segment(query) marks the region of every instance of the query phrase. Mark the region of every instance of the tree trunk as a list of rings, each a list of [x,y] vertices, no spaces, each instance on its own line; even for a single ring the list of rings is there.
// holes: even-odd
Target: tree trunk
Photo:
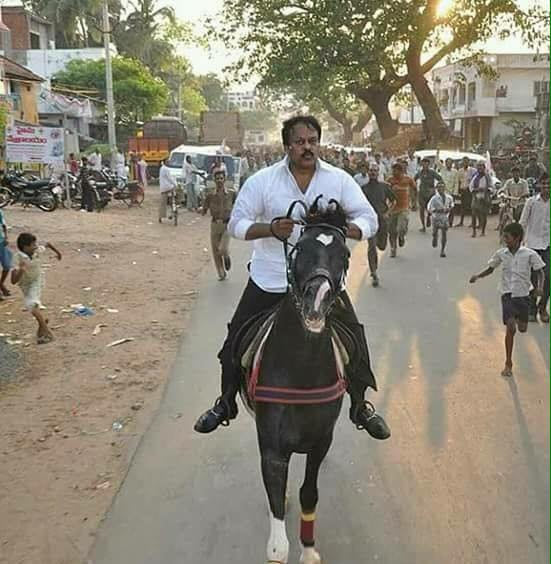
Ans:
[[[426,80],[421,68],[420,54],[416,50],[412,50],[407,58],[408,74],[410,84],[417,99],[423,111],[425,118],[425,129],[427,133],[428,141],[430,145],[435,145],[450,138],[450,131],[442,116],[441,112],[435,97]]]
[[[353,133],[352,120],[348,119],[344,119],[340,124],[343,130],[342,143],[343,145],[348,146],[352,145],[353,137]]]
[[[371,87],[365,88],[358,88],[354,90],[353,94],[366,103],[372,111],[375,116],[382,138],[387,139],[394,137],[398,134],[398,124],[397,120],[393,119],[389,110],[389,104],[390,100],[399,89],[388,86]]]
[[[361,133],[371,119],[373,115],[373,113],[370,108],[367,108],[359,114],[357,118],[356,122],[352,128],[352,135],[355,133]]]

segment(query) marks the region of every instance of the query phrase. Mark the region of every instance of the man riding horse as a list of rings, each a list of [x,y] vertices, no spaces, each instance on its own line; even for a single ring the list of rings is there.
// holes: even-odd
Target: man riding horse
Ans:
[[[283,160],[258,172],[246,181],[239,193],[228,226],[229,233],[235,238],[254,241],[254,251],[249,266],[250,278],[228,328],[226,340],[218,356],[222,366],[222,393],[213,407],[200,416],[194,427],[197,432],[210,433],[222,424],[226,425],[237,416],[236,395],[240,387],[241,369],[233,354],[235,338],[242,326],[253,317],[280,304],[288,291],[286,258],[280,240],[297,241],[300,231],[296,219],[284,217],[292,202],[300,199],[308,208],[322,195],[325,201],[333,200],[341,206],[348,218],[346,237],[357,240],[366,240],[377,232],[377,216],[358,185],[347,173],[319,159],[321,126],[313,116],[297,116],[283,122],[282,139],[287,155]],[[390,430],[382,417],[364,397],[367,387],[376,388],[375,378],[371,368],[368,348],[363,326],[359,323],[347,294],[343,291],[331,315],[345,325],[354,338],[359,353],[351,369],[347,371],[349,392],[351,399],[350,419],[360,429],[365,429],[372,437],[382,440],[390,437]]]

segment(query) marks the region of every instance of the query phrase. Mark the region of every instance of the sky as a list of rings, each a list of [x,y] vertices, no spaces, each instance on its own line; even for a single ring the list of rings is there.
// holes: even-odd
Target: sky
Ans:
[[[209,50],[201,48],[186,47],[181,49],[182,54],[188,57],[196,74],[204,74],[210,72],[220,74],[229,61],[236,58],[239,53],[227,49],[219,45]],[[207,16],[211,17],[219,13],[225,0],[187,0],[183,2],[179,0],[163,0],[164,5],[173,6],[179,18],[191,22],[195,27],[197,31],[201,31],[201,26]],[[521,53],[531,52],[530,48],[517,39],[512,39],[505,42],[497,40],[489,41],[484,47],[486,51],[494,53]],[[543,6],[548,6],[548,0],[518,0],[523,7],[527,7],[537,3]],[[454,0],[442,0],[448,2]]]

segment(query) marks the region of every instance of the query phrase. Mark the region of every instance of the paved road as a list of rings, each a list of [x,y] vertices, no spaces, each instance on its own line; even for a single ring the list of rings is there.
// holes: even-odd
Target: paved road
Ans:
[[[503,331],[496,289],[497,276],[469,287],[467,276],[481,268],[494,248],[496,236],[471,241],[466,230],[451,230],[449,258],[443,260],[430,248],[429,237],[416,232],[417,222],[412,217],[413,229],[403,253],[397,260],[384,257],[381,268],[382,288],[372,289],[365,271],[366,243],[355,245],[349,287],[361,318],[366,323],[380,388],[374,399],[394,430],[392,439],[380,444],[352,428],[343,411],[332,448],[321,472],[317,540],[325,564],[356,564],[374,562],[389,564],[543,564],[549,562],[549,344],[547,328],[534,323],[516,348],[517,367],[513,381],[501,379]],[[233,425],[205,438],[192,432],[193,421],[218,393],[216,352],[245,280],[244,264],[248,249],[242,245],[234,247],[236,271],[226,284],[207,278],[160,409],[138,450],[125,483],[99,533],[89,561],[94,564],[260,564],[264,559],[268,530],[265,496],[261,483],[254,426],[246,414]],[[304,459],[297,456],[292,464],[288,529],[292,547],[290,563],[298,562],[298,492]]]

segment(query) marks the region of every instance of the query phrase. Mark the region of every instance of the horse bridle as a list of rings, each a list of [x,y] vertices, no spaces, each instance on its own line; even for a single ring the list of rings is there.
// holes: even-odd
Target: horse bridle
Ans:
[[[344,243],[346,242],[346,233],[343,229],[327,223],[318,223],[314,224],[298,223],[303,226],[297,244],[293,245],[287,239],[279,237],[273,230],[273,225],[280,220],[285,219],[291,219],[296,205],[300,205],[304,210],[306,215],[308,214],[308,209],[305,203],[300,200],[295,200],[290,205],[286,215],[277,217],[271,221],[270,228],[272,235],[283,244],[284,253],[286,262],[287,288],[287,292],[291,294],[296,305],[300,305],[300,299],[296,291],[297,287],[294,272],[294,266],[297,255],[300,251],[299,243],[302,236],[308,229],[319,228],[331,231],[341,238]],[[317,268],[305,282],[304,287],[309,282],[318,276],[322,276],[326,278],[330,284],[333,292],[339,289],[335,288],[329,272],[325,269]],[[346,277],[349,261],[347,256],[345,265],[339,285],[341,287]],[[338,205],[335,199],[330,199],[329,204],[334,203]],[[291,251],[289,253],[289,247],[291,247]]]

